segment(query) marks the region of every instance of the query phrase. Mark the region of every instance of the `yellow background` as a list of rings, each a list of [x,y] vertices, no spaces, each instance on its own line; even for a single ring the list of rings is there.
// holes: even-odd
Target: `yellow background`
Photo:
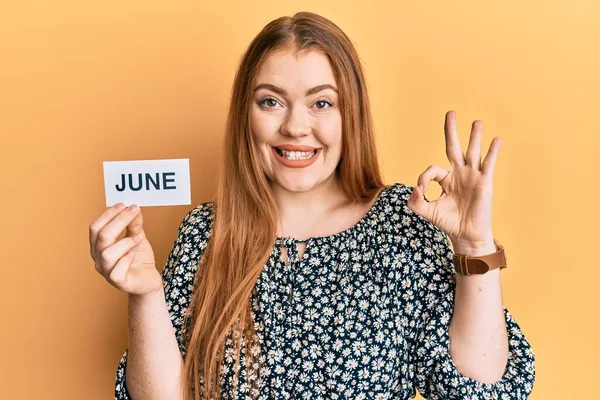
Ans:
[[[307,1],[268,2],[134,1],[55,1],[3,1],[0,5],[0,79],[1,185],[2,325],[0,341],[1,397],[9,399],[111,399],[116,368],[127,341],[127,295],[110,286],[95,270],[89,253],[88,226],[105,208],[102,161],[190,157],[193,205],[143,208],[145,226],[161,270],[180,222],[190,207],[212,199],[232,79],[240,57],[253,37],[273,18],[303,10],[315,11],[335,21],[353,40],[364,63],[374,113],[377,139],[386,183],[401,182],[414,185],[419,174],[432,163],[448,168],[442,123],[447,110],[456,109],[461,146],[465,152],[473,120],[484,121],[483,156],[496,135],[503,140],[494,176],[493,234],[505,245],[509,268],[502,272],[504,301],[524,331],[536,353],[537,379],[531,399],[589,398],[596,391],[600,329],[597,321],[599,268],[598,178],[600,93],[600,6],[594,1],[521,1],[387,2]],[[434,181],[426,196],[433,200],[442,192]]]

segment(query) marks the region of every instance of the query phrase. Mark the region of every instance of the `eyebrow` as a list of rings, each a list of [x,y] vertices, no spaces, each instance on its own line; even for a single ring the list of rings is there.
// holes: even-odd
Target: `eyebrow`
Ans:
[[[256,86],[254,90],[255,92],[260,89],[265,88],[284,96],[288,94],[284,89],[274,85],[266,83],[263,83]],[[322,84],[307,90],[305,96],[308,96],[319,92],[326,89],[333,89],[337,94],[338,90],[335,87],[329,84]]]

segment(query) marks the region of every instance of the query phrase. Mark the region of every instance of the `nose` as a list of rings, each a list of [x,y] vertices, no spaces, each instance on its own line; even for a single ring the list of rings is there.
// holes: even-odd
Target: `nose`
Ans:
[[[291,108],[286,117],[280,128],[281,133],[287,136],[296,137],[305,136],[310,134],[312,129],[310,123],[310,116],[307,110],[303,109],[303,106],[299,105]]]

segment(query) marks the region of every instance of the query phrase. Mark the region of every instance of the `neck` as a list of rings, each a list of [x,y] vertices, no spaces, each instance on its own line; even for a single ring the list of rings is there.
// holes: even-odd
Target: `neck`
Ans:
[[[334,175],[321,184],[303,192],[297,192],[289,191],[277,184],[271,184],[271,188],[277,204],[280,220],[278,231],[278,236],[301,236],[303,232],[307,232],[319,222],[325,220],[327,215],[331,213],[340,207],[348,203],[348,201],[340,186],[337,177]]]

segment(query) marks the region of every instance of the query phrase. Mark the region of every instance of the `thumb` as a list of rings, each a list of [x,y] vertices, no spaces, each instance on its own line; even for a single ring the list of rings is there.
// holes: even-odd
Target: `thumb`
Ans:
[[[126,237],[129,237],[134,236],[141,233],[143,234],[142,239],[145,239],[145,236],[143,228],[143,216],[141,208],[133,220],[127,225],[127,232]]]
[[[426,218],[429,208],[429,204],[428,200],[424,196],[421,187],[417,185],[413,189],[412,195],[408,198],[407,205],[410,210],[419,215]]]

